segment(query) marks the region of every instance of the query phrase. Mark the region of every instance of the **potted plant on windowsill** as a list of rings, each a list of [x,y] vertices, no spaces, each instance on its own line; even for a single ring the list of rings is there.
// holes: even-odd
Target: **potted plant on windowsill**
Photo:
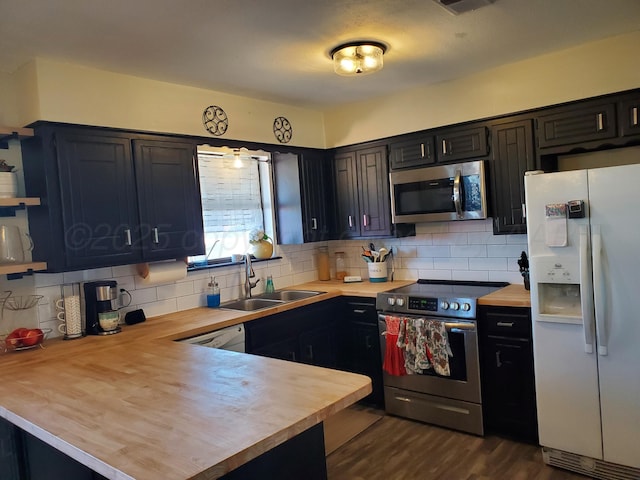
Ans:
[[[250,232],[249,241],[251,247],[249,253],[258,259],[269,259],[273,254],[273,245],[270,238],[263,229],[255,229]]]

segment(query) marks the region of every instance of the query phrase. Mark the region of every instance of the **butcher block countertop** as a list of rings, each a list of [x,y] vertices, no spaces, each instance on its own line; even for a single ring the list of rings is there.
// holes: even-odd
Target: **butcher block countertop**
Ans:
[[[525,286],[518,284],[512,284],[485,296],[479,298],[478,303],[481,305],[496,306],[519,307],[531,307],[530,292],[523,287]]]
[[[217,478],[308,429],[369,394],[372,384],[367,376],[257,356],[207,348],[172,341],[343,295],[373,297],[379,292],[407,285],[413,281],[343,283],[335,280],[310,282],[294,288],[326,292],[313,297],[254,312],[199,308],[151,318],[143,323],[123,327],[122,333],[105,337],[90,336],[69,342],[58,339],[45,342],[45,347],[0,355],[0,416],[90,468],[110,479],[212,479]],[[483,298],[481,303],[493,305],[528,306],[528,293],[520,286],[512,285]]]
[[[45,342],[45,348],[0,354],[0,416],[90,468],[110,479],[212,479],[217,478],[319,423],[370,393],[371,383],[369,377],[324,368],[171,341],[342,295],[374,296],[377,292],[412,283],[402,282],[345,284],[331,281],[315,282],[295,287],[328,292],[314,297],[254,312],[199,308],[147,319],[144,323],[123,327],[122,333],[104,337],[90,336],[72,341],[54,340]]]

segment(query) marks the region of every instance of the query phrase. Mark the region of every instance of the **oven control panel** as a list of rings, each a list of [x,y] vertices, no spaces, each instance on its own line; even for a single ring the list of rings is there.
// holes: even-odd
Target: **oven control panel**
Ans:
[[[417,310],[424,311],[437,312],[439,302],[437,298],[409,297],[408,302],[408,308],[411,310]]]
[[[388,292],[383,294],[379,294],[376,303],[378,310],[391,313],[422,314],[429,313],[433,315],[469,319],[474,319],[476,316],[476,304],[474,299],[468,298],[454,298],[411,296],[390,293]]]

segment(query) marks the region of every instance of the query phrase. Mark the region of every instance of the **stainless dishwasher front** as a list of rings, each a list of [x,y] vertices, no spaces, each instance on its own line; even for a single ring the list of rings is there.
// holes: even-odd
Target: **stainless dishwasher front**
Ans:
[[[178,340],[184,342],[208,347],[245,353],[245,331],[244,324],[239,324],[233,326],[224,328],[199,335]]]

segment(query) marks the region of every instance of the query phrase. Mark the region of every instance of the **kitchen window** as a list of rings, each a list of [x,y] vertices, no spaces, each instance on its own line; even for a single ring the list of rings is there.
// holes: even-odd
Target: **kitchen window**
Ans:
[[[232,149],[221,147],[198,146],[198,159],[205,239],[205,255],[188,258],[194,265],[223,262],[234,254],[245,254],[249,247],[249,233],[256,228],[264,229],[273,239],[273,203],[270,156],[267,152],[251,152],[245,149]]]

